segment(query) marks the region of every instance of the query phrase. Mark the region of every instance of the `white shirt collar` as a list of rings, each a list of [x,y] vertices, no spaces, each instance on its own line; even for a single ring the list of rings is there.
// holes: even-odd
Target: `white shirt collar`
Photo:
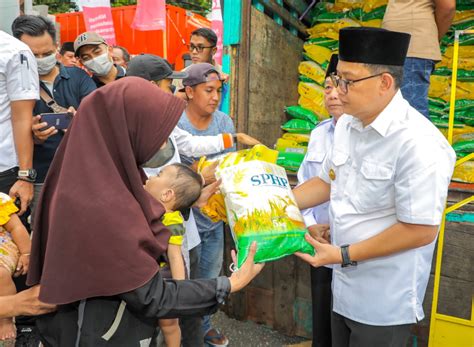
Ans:
[[[400,108],[404,100],[400,90],[399,89],[390,102],[379,115],[375,118],[373,122],[366,127],[371,128],[378,132],[382,137],[386,137],[389,127],[394,119],[401,117],[402,112],[401,112]],[[362,122],[359,119],[352,117],[350,124],[351,127],[359,131],[363,131],[364,129]]]

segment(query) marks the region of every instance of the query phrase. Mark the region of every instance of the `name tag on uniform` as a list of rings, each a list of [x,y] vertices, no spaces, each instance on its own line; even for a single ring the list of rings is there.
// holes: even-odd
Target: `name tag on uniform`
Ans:
[[[336,179],[336,175],[334,170],[331,168],[329,172],[329,176],[331,180],[335,180]]]

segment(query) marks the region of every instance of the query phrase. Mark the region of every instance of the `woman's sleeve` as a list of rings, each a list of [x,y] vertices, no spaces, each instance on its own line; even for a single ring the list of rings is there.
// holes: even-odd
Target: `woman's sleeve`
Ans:
[[[127,306],[131,311],[135,311],[147,317],[166,318],[176,318],[190,316],[199,316],[208,315],[216,312],[220,303],[221,305],[230,293],[230,282],[228,278],[223,276],[215,279],[181,280],[164,280],[159,271],[150,281],[143,286],[132,291],[120,295],[121,299],[127,303]]]

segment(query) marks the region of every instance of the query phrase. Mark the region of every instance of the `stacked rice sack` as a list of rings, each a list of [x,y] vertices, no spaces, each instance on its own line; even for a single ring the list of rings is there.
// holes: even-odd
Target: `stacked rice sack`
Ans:
[[[295,173],[299,168],[306,152],[310,133],[319,122],[330,117],[324,106],[324,84],[326,70],[332,55],[338,52],[339,29],[352,26],[361,26],[380,27],[388,0],[337,0],[333,2],[321,2],[316,5],[311,14],[313,26],[308,30],[309,37],[304,45],[303,60],[299,65],[300,81],[298,85],[299,100],[297,105],[286,107],[285,111],[289,119],[281,128],[286,132],[277,142],[275,147],[279,152],[277,164],[282,166],[289,172]]]
[[[446,137],[448,132],[448,123],[451,89],[455,30],[474,29],[474,2],[470,0],[457,0],[456,14],[449,32],[442,38],[442,61],[437,64],[431,78],[429,93],[429,108],[431,120]],[[456,152],[458,160],[474,152],[474,34],[460,35],[456,93],[453,141],[453,147]],[[468,161],[456,168],[453,175],[453,181],[468,183],[474,183],[474,161]]]

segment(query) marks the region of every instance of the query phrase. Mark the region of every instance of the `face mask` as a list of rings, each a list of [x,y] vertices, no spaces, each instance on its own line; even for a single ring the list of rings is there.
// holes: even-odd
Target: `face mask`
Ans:
[[[36,58],[37,65],[38,69],[38,73],[41,77],[42,76],[49,74],[55,66],[57,62],[55,54],[54,53],[50,55],[43,58]]]
[[[83,63],[87,68],[90,71],[95,75],[98,76],[105,76],[109,73],[112,68],[113,64],[113,62],[109,60],[109,55],[108,53],[104,53],[104,54]]]
[[[142,167],[151,168],[158,168],[163,166],[169,162],[173,157],[175,153],[175,148],[173,144],[169,138],[168,140],[165,147],[161,149],[160,149],[154,154],[152,158],[147,161]]]

